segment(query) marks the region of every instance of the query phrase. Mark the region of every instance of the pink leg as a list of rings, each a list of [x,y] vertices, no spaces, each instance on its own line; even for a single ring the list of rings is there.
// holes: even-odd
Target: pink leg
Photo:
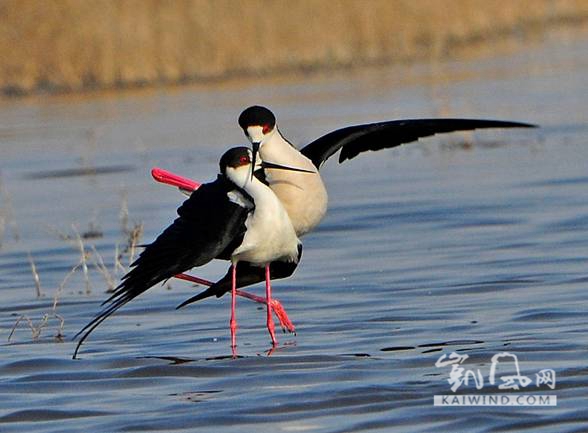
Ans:
[[[271,303],[272,309],[279,321],[282,329],[295,334],[295,327],[289,318],[285,310],[279,300],[272,298]],[[186,274],[179,274],[174,277],[180,279],[187,281],[206,286],[211,286],[213,282]],[[258,303],[267,304],[267,302],[265,298],[237,289],[236,292],[237,296],[245,297]]]
[[[182,190],[190,192],[199,188],[201,184],[197,182],[160,168],[154,167],[151,172],[152,176],[156,181],[178,187]],[[295,328],[282,305],[278,300],[271,300],[270,304],[280,323],[281,329],[295,334]],[[210,287],[212,282],[185,274],[177,274],[176,278],[192,282]],[[259,303],[268,304],[267,300],[241,290],[237,290],[236,293],[239,296],[245,297]]]
[[[152,176],[156,181],[170,185],[178,187],[182,190],[190,192],[195,190],[199,188],[201,184],[192,180],[178,175],[163,169],[158,168],[154,167],[151,172]]]
[[[285,310],[280,302],[276,299],[272,298],[270,303],[274,314],[275,314],[279,321],[281,327],[284,332],[288,331],[296,335],[295,327],[289,318]],[[237,289],[237,295],[247,298],[259,303],[267,304],[267,300],[265,298]]]
[[[230,320],[231,340],[231,345],[233,352],[233,356],[237,355],[235,351],[236,345],[236,331],[237,327],[236,320],[236,264],[232,264],[232,281],[231,304],[231,316]]]
[[[207,280],[196,277],[186,274],[178,274],[173,277],[175,278],[191,282],[209,287],[213,284],[213,283]]]
[[[268,263],[265,267],[266,285],[267,314],[267,326],[272,342],[273,346],[277,345],[277,341],[275,335],[275,328],[272,313],[271,285],[270,272],[270,266]]]

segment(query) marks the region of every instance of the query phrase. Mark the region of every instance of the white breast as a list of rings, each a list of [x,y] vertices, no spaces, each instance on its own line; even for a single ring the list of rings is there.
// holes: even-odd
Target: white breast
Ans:
[[[300,236],[312,230],[323,218],[327,210],[328,198],[327,192],[319,173],[311,161],[294,148],[277,133],[275,136],[261,147],[260,154],[263,160],[313,171],[316,173],[305,173],[272,169],[266,170],[266,176],[270,187],[282,203],[289,216],[296,233]]]
[[[296,261],[298,256],[298,246],[300,242],[288,215],[278,198],[269,188],[254,178],[250,185],[246,185],[246,190],[254,199],[255,208],[249,215],[246,221],[247,230],[242,243],[233,253],[232,257],[234,261],[242,260],[262,265],[277,260]]]

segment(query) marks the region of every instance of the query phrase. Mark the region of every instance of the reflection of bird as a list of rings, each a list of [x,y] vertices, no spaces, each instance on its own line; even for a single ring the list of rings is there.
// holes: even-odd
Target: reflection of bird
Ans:
[[[347,127],[333,131],[317,139],[299,150],[283,137],[277,126],[275,116],[269,109],[259,106],[252,106],[243,111],[239,118],[239,124],[252,144],[254,163],[258,152],[262,159],[286,165],[290,165],[312,171],[313,174],[279,171],[268,167],[263,170],[270,187],[282,202],[298,235],[303,235],[316,227],[326,213],[328,199],[326,190],[318,170],[327,159],[341,149],[339,163],[351,159],[363,152],[391,148],[439,133],[489,128],[535,127],[535,125],[510,121],[467,119],[417,119],[388,121]],[[240,261],[237,286],[241,287],[258,282],[263,281],[264,276],[260,269]],[[230,289],[230,275],[228,274],[208,289],[207,293],[215,293],[220,296]],[[297,265],[291,263],[272,268],[272,278],[284,278],[292,274]]]
[[[74,358],[83,342],[96,327],[121,307],[156,284],[194,267],[201,266],[216,258],[232,260],[232,286],[231,343],[235,347],[236,337],[235,301],[237,262],[246,261],[251,266],[258,266],[264,273],[266,280],[267,324],[274,345],[275,338],[271,307],[270,263],[297,263],[301,252],[301,245],[285,209],[270,188],[252,175],[252,159],[251,150],[245,147],[238,147],[225,152],[220,161],[220,174],[214,182],[202,185],[178,209],[178,218],[146,248],[132,265],[133,269],[125,275],[112,296],[104,302],[105,308],[75,336],[82,334],[75,351]],[[284,167],[269,163],[261,162],[260,167],[296,171],[296,168]]]

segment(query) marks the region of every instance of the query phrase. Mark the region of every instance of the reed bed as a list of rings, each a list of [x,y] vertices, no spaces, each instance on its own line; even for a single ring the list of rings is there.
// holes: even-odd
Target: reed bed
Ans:
[[[588,18],[588,2],[580,0],[338,0],[331,2],[320,0],[174,0],[47,0],[1,0],[0,5],[0,89],[4,95],[19,95],[34,92],[59,92],[200,81],[246,75],[310,70],[443,57],[462,47],[506,37],[522,38],[554,25],[584,23]]]

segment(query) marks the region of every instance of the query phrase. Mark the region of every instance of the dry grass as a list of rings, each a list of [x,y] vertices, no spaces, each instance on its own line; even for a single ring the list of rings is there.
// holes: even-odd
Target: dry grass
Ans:
[[[157,83],[174,83],[242,74],[264,74],[276,71],[302,70],[441,57],[464,45],[474,45],[492,38],[510,36],[520,38],[531,32],[540,32],[546,25],[585,21],[588,17],[588,2],[583,0],[339,0],[327,3],[323,0],[274,1],[258,0],[108,0],[82,1],[78,0],[2,0],[0,5],[0,87],[6,95],[34,91],[58,91],[133,86]]]
[[[123,233],[125,248],[121,251],[119,242],[115,245],[113,271],[110,272],[102,256],[98,251],[95,245],[86,245],[87,237],[80,233],[76,226],[72,225],[72,233],[65,233],[53,228],[49,229],[61,240],[67,242],[80,252],[79,260],[64,277],[61,283],[54,293],[51,309],[43,314],[36,323],[28,314],[19,314],[8,336],[8,342],[12,341],[14,335],[20,324],[25,324],[30,331],[33,340],[38,340],[41,336],[43,330],[49,327],[51,323],[57,321],[57,328],[54,337],[57,341],[63,341],[65,320],[57,311],[59,302],[68,282],[76,273],[81,272],[84,286],[82,293],[90,294],[92,289],[92,277],[97,272],[106,283],[105,292],[112,292],[116,286],[119,272],[125,273],[129,270],[122,263],[132,264],[136,255],[139,242],[143,233],[143,224],[135,223],[132,228]],[[28,257],[35,288],[37,299],[42,297],[39,272],[31,254]],[[89,266],[90,260],[94,267]]]
[[[79,265],[82,269],[84,278],[85,291],[86,295],[91,293],[91,285],[89,277],[89,270],[87,265],[88,253],[84,245],[84,242],[78,230],[74,225],[72,228],[75,234],[76,238],[76,243],[79,249],[80,253],[80,260]]]
[[[114,246],[112,272],[108,267],[95,245],[88,244],[92,239],[101,238],[103,234],[94,221],[89,222],[87,230],[80,233],[76,224],[71,225],[71,231],[64,232],[54,227],[48,227],[49,232],[54,234],[58,239],[66,243],[79,252],[79,257],[78,261],[65,276],[58,288],[54,291],[52,305],[49,311],[44,312],[38,320],[27,314],[18,313],[17,318],[8,336],[8,342],[11,342],[16,331],[24,324],[26,329],[30,330],[32,339],[38,341],[44,329],[51,328],[53,322],[56,326],[54,337],[57,341],[63,341],[65,320],[57,311],[60,300],[68,284],[74,275],[81,273],[81,279],[85,290],[76,290],[80,293],[90,294],[92,290],[92,282],[97,273],[106,284],[104,288],[106,292],[112,292],[116,287],[119,274],[128,272],[130,265],[135,259],[143,233],[143,223],[135,223],[129,228],[129,219],[128,206],[125,194],[121,194],[121,208],[120,215],[122,240]],[[36,298],[41,298],[45,295],[41,291],[41,278],[32,255],[28,253],[28,258],[35,287]],[[125,248],[120,248],[121,243]]]
[[[43,315],[36,324],[27,314],[21,314],[15,322],[6,341],[11,342],[14,334],[20,323],[24,321],[30,330],[32,339],[37,341],[41,336],[42,331],[48,326],[50,319],[57,320],[59,325],[53,338],[62,343],[64,334],[65,319],[57,311],[58,304],[66,283],[82,264],[77,264],[66,275],[59,287],[54,293],[52,306],[50,311],[43,314]],[[29,253],[29,259],[37,288],[37,297],[41,297],[39,278],[34,261]]]
[[[129,259],[128,264],[129,268],[135,259],[136,251],[143,234],[143,223],[136,223],[133,227],[128,234],[127,246],[124,252],[128,254]]]
[[[94,257],[94,263],[96,268],[100,273],[103,277],[107,286],[106,292],[109,293],[115,290],[116,285],[116,281],[112,273],[108,270],[107,266],[106,266],[102,257],[94,246],[92,246],[92,250]],[[114,254],[118,254],[117,250]]]
[[[31,271],[35,285],[35,289],[36,297],[39,298],[42,296],[41,289],[40,279],[39,275],[37,271],[36,265],[29,251],[28,257],[31,268]]]

